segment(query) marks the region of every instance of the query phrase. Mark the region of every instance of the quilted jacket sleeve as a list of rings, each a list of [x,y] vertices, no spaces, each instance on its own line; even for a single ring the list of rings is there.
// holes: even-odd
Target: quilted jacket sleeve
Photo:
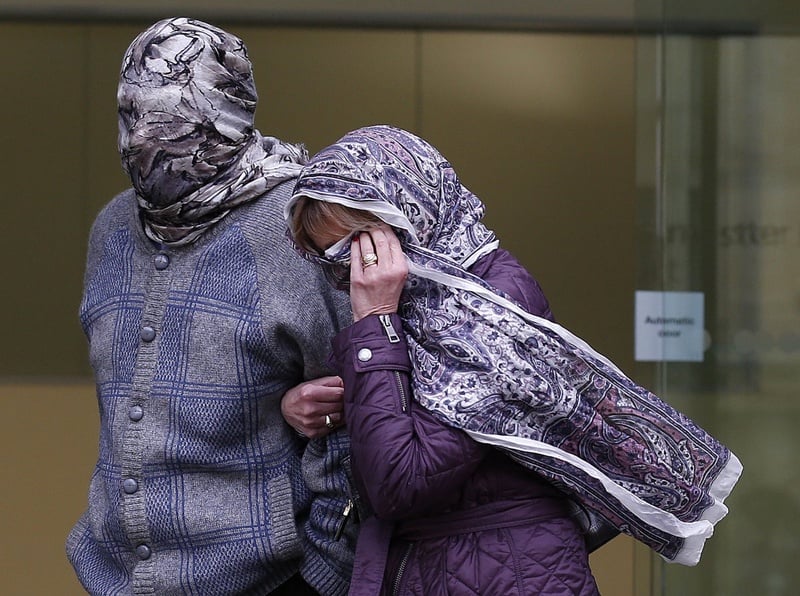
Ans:
[[[530,313],[552,321],[555,320],[548,301],[539,283],[518,261],[512,254],[503,249],[498,249],[472,266],[471,272],[482,278],[514,299]]]
[[[409,380],[411,364],[399,316],[394,315],[368,316],[337,334],[333,343],[333,354],[345,386],[345,416],[350,437],[353,466],[359,489],[377,516],[386,519],[400,519],[446,508],[459,494],[458,488],[472,475],[490,448],[475,442],[460,430],[445,425],[412,400]],[[537,283],[509,253],[500,249],[477,263],[472,270],[540,316],[551,317],[547,301]]]
[[[399,317],[395,314],[390,316],[369,316],[357,322],[339,334],[334,341],[334,351],[345,386],[345,416],[350,437],[353,468],[361,492],[376,515],[385,519],[399,519],[423,514],[430,509],[440,509],[477,467],[483,458],[486,447],[475,443],[465,434],[436,420],[431,413],[412,401],[409,385],[410,363],[405,340],[402,334]],[[386,334],[386,325],[391,325],[392,333]]]

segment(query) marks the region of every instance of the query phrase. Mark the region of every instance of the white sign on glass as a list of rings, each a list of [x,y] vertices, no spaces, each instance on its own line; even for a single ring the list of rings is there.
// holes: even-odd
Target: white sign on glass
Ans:
[[[674,361],[699,362],[703,361],[704,341],[704,295],[700,292],[670,292],[636,291],[635,310],[635,360],[640,361]]]

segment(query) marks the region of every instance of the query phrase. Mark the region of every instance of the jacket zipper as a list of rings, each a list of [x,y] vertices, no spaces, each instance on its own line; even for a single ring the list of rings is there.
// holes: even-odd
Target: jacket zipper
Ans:
[[[392,592],[393,596],[397,596],[400,592],[399,592],[401,585],[402,579],[405,571],[412,551],[414,546],[414,542],[408,543],[408,545],[398,568],[397,575],[394,582],[393,590]]]
[[[391,319],[391,315],[387,314],[380,314],[378,317],[385,333],[390,343],[396,343],[400,342],[400,338],[393,325]],[[403,412],[407,412],[408,408],[408,400],[402,383],[402,379],[399,372],[395,371],[395,377],[400,396],[401,406]]]
[[[388,338],[390,343],[396,343],[400,342],[400,338],[394,328],[389,314],[380,314],[379,319],[383,327],[384,331]]]
[[[358,493],[354,489],[355,484],[350,463],[350,457],[349,455],[342,458],[342,467],[344,471],[346,479],[346,487],[348,495],[348,499],[341,513],[341,519],[336,529],[334,537],[336,541],[340,540],[347,526],[351,519],[358,521],[362,517],[361,513],[363,509]]]
[[[402,381],[401,373],[398,371],[394,371],[394,374],[399,393],[402,412],[407,412],[408,408],[408,400]]]
[[[337,541],[341,539],[342,535],[351,515],[354,504],[352,499],[348,499],[348,500],[341,514],[342,518],[337,528],[334,538]]]

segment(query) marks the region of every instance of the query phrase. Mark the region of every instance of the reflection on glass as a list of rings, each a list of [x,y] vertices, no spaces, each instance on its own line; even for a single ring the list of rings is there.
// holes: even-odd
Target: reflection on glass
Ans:
[[[639,74],[657,81],[657,150],[649,154],[641,143],[638,159],[653,162],[652,193],[643,193],[640,233],[644,247],[639,278],[641,289],[704,292],[708,346],[702,363],[664,363],[659,366],[660,393],[730,446],[743,462],[745,474],[728,502],[732,513],[719,524],[696,569],[664,564],[655,593],[686,596],[794,595],[800,582],[800,468],[798,464],[800,413],[800,225],[800,111],[796,107],[800,89],[797,65],[800,61],[800,39],[795,37],[743,36],[664,36],[650,45],[651,64],[639,63]],[[658,276],[652,274],[654,258],[657,262]]]

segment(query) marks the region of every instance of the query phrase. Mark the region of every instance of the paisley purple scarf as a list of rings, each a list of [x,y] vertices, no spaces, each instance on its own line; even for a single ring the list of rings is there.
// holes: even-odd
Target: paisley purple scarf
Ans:
[[[449,163],[429,143],[407,132],[383,125],[353,131],[315,156],[303,170],[286,211],[287,219],[299,195],[370,211],[397,229],[411,270],[400,308],[414,367],[412,378],[415,399],[445,422],[468,432],[475,440],[498,446],[524,465],[547,478],[576,501],[620,530],[649,545],[667,560],[692,565],[698,562],[704,543],[727,510],[723,503],[741,474],[741,464],[731,452],[693,422],[624,375],[613,363],[561,326],[535,316],[467,271],[471,263],[497,246],[496,236],[481,223],[484,208],[479,199],[461,184]],[[333,260],[349,259],[347,246]]]
[[[254,115],[258,98],[245,45],[239,38],[203,22],[185,18],[172,18],[157,22],[134,40],[124,56],[118,90],[119,118],[119,147],[123,165],[136,191],[147,235],[156,242],[172,245],[184,245],[192,242],[236,206],[259,197],[281,182],[296,177],[308,157],[304,148],[261,135],[254,127]]]

